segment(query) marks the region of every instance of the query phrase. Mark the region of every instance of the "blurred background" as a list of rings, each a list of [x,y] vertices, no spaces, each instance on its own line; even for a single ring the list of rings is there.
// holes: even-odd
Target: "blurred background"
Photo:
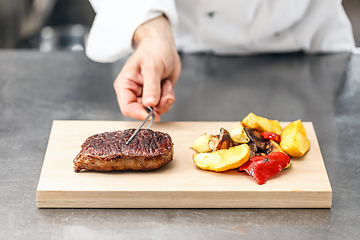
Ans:
[[[58,51],[58,50],[81,51],[84,49],[84,41],[92,23],[95,14],[88,0],[0,0],[0,48],[25,48],[38,49],[43,52]],[[354,35],[357,47],[360,47],[360,0],[343,0],[343,5],[353,26]]]
[[[67,50],[78,51],[84,49],[84,39],[89,30],[95,15],[95,14],[88,0],[0,0],[0,48],[27,48],[38,49],[45,52],[60,50]]]

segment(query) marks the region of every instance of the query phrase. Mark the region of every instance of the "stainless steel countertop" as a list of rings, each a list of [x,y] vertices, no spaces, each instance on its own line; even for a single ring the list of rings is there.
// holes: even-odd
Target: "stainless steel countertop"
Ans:
[[[356,239],[360,234],[360,147],[360,55],[338,54],[309,56],[301,54],[289,54],[243,57],[219,57],[208,55],[182,55],[183,70],[175,90],[177,100],[171,111],[162,116],[162,121],[240,121],[250,112],[266,117],[283,121],[303,120],[313,122],[333,191],[333,205],[331,209],[37,209],[35,195],[52,122],[59,119],[72,120],[129,120],[120,114],[112,83],[124,63],[102,64],[91,62],[83,53],[59,52],[44,54],[34,51],[12,51],[0,50],[0,207],[0,239],[118,239],[122,238],[129,239]]]

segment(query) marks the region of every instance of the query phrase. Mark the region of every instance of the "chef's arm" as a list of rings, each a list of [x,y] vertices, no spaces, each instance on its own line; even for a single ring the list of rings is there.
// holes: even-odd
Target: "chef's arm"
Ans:
[[[176,8],[174,0],[103,0],[89,0],[96,14],[86,42],[86,53],[89,58],[97,62],[113,62],[125,57],[128,57],[134,50],[132,42],[135,30],[141,25],[151,20],[160,16],[165,15],[170,23],[172,28],[176,27],[178,20]]]
[[[155,106],[155,120],[160,120],[160,115],[168,111],[175,100],[173,88],[177,80],[180,73],[181,65],[179,57],[177,53],[172,35],[172,28],[177,25],[177,14],[174,0],[93,0],[89,0],[96,14],[96,16],[92,25],[86,45],[86,53],[89,58],[97,62],[113,62],[132,54],[127,61],[114,83],[114,87],[116,92],[119,105],[122,112],[125,116],[143,120],[147,114],[143,106]],[[167,78],[169,80],[160,81]]]

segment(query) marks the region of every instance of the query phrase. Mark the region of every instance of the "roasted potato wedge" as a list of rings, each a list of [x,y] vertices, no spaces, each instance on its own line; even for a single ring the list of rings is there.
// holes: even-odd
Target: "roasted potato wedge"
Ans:
[[[289,155],[293,157],[300,157],[302,156],[309,150],[310,146],[309,139],[308,141],[306,131],[300,119],[291,123],[284,128],[281,137],[280,147]]]
[[[252,128],[256,129],[261,132],[270,132],[275,133],[281,135],[282,131],[279,121],[275,120],[269,120],[269,119],[258,116],[253,113],[249,113],[242,121],[242,124],[246,127]]]
[[[241,122],[237,122],[229,131],[230,134],[233,141],[237,143],[248,143],[250,140],[247,135],[244,129],[244,127]]]
[[[204,134],[202,135],[196,139],[195,140],[192,145],[191,148],[199,153],[203,153],[212,151],[212,150],[209,146],[209,142],[212,136],[208,134]]]
[[[248,161],[250,153],[250,147],[246,144],[242,144],[237,146],[226,149],[210,152],[212,153],[199,153],[193,155],[193,160],[196,166],[202,169],[209,170],[217,172],[222,172],[227,170],[234,169],[239,167]]]

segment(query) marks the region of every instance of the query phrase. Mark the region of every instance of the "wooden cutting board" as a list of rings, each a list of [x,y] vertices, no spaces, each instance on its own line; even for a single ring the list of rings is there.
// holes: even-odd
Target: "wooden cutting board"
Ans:
[[[218,134],[221,126],[229,130],[236,122],[166,122],[154,123],[152,129],[169,133],[173,139],[175,154],[172,162],[160,169],[148,172],[86,172],[74,173],[73,168],[73,160],[80,150],[81,145],[87,137],[97,133],[138,127],[139,122],[103,121],[54,121],[51,132],[36,195],[38,208],[330,208],[332,203],[332,191],[312,122],[304,122],[310,144],[310,150],[304,157],[292,159],[292,166],[271,178],[263,185],[258,185],[255,180],[244,172],[240,173],[235,170],[219,173],[202,170],[195,166],[192,160],[193,151],[190,147],[194,139],[204,133]],[[289,124],[282,122],[283,127]]]

